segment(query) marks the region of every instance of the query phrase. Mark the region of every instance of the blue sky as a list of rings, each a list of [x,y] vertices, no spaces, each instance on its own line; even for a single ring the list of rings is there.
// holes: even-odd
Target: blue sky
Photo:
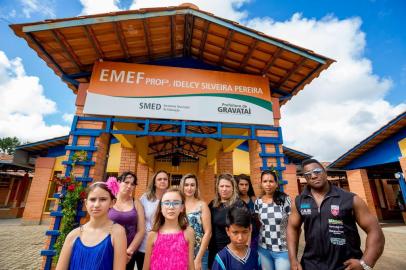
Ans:
[[[362,25],[361,29],[366,35],[367,46],[364,55],[372,60],[374,73],[384,77],[390,77],[394,82],[394,86],[385,98],[390,102],[394,104],[398,104],[406,101],[406,32],[402,26],[406,25],[406,2],[402,0],[361,0],[353,1],[345,0],[335,1],[321,0],[317,1],[295,0],[276,1],[272,0],[255,1],[257,4],[253,10],[256,16],[263,17],[267,16],[277,20],[287,20],[296,12],[302,13],[304,17],[320,19],[330,14],[340,19],[352,17],[359,17],[362,21]]]
[[[283,125],[286,144],[325,160],[332,160],[370,134],[406,108],[406,31],[402,28],[406,23],[406,2],[399,0],[354,1],[300,0],[230,0],[218,1],[188,0],[203,9],[222,17],[234,20],[260,31],[281,38],[337,60],[336,64],[316,80],[283,108]],[[150,0],[100,0],[96,1],[88,0],[63,1],[49,0],[22,0],[10,1],[0,0],[0,98],[4,98],[8,112],[0,110],[0,136],[17,136],[24,140],[32,141],[62,135],[68,133],[71,116],[74,112],[74,96],[71,91],[35,53],[23,40],[14,35],[8,25],[12,23],[30,22],[54,18],[70,17],[103,11],[154,6],[172,6],[187,1],[169,0],[154,1]],[[25,102],[15,99],[22,95],[32,95]],[[37,124],[28,130],[24,121]],[[313,123],[309,126],[299,125],[307,120]],[[24,68],[25,72],[17,74],[15,70]],[[329,118],[316,117],[325,112]],[[337,118],[341,119],[332,125],[330,120]],[[358,78],[347,77],[346,71]],[[314,136],[315,127],[319,132],[319,136]],[[339,130],[345,134],[334,134]],[[326,145],[331,149],[326,153]],[[32,106],[36,109],[26,109]]]

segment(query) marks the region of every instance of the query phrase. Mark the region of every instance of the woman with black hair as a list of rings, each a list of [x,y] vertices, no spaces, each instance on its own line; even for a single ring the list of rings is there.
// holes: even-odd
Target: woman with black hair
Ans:
[[[145,222],[144,209],[139,200],[132,198],[137,184],[137,176],[132,172],[128,171],[124,172],[118,179],[118,183],[115,178],[107,180],[107,185],[118,185],[118,190],[113,188],[114,192],[118,194],[114,194],[117,198],[116,202],[112,208],[110,208],[108,215],[111,220],[123,226],[125,229],[127,240],[127,246],[126,253],[127,261],[126,270],[133,270],[136,262],[136,254],[145,234]]]
[[[239,174],[236,178],[238,189],[239,197],[242,201],[246,203],[247,206],[251,213],[252,221],[252,229],[251,242],[250,247],[253,252],[257,252],[258,247],[258,243],[259,231],[260,225],[258,220],[258,216],[255,212],[254,203],[256,199],[254,190],[249,176],[244,174]]]
[[[261,187],[263,191],[263,195],[255,201],[255,212],[257,213],[261,223],[258,252],[261,263],[263,269],[272,270],[289,270],[290,266],[287,249],[286,234],[288,218],[291,210],[291,202],[289,196],[281,191],[280,192],[279,185],[278,176],[275,171],[269,170],[261,172]]]
[[[239,198],[245,202],[250,210],[254,210],[254,203],[256,199],[255,197],[255,193],[249,176],[244,174],[241,174],[236,177],[238,189]]]

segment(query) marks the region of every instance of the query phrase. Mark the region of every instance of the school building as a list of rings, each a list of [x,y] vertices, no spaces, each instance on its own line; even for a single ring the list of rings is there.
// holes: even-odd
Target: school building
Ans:
[[[50,181],[55,175],[73,175],[85,185],[128,170],[136,172],[138,180],[135,197],[143,193],[154,171],[161,169],[168,170],[175,185],[184,173],[194,173],[199,177],[203,200],[209,201],[214,195],[215,176],[224,172],[250,174],[255,190],[259,194],[259,178],[261,170],[273,168],[282,176],[284,190],[292,196],[297,195],[302,186],[297,168],[300,161],[311,156],[283,146],[280,107],[285,105],[308,84],[332,64],[334,60],[288,42],[262,33],[204,11],[191,4],[183,4],[177,7],[151,8],[11,25],[16,35],[24,39],[76,96],[76,112],[69,135],[21,146],[17,150],[16,156],[28,163],[35,158],[35,171],[26,200],[22,221],[27,224],[35,224],[51,216],[51,228],[46,250],[41,253],[46,258],[44,268],[50,269],[54,252],[53,248],[63,215],[60,206],[55,206],[55,188]],[[336,184],[349,185],[343,177],[345,171],[333,165],[329,170]],[[87,160],[78,162],[73,169],[73,155],[78,151],[86,151]],[[348,188],[359,188],[363,184],[358,182]],[[85,216],[85,212],[79,211],[78,216]],[[70,91],[65,88],[54,91]]]
[[[13,155],[9,155],[4,153],[0,153],[0,219],[5,218],[13,218],[22,217],[30,188],[33,175],[32,172],[34,168],[34,165],[28,165],[27,162],[20,164],[15,160]]]
[[[61,176],[65,168],[62,163],[65,159],[65,147],[68,146],[69,135],[18,146],[16,150],[15,156],[25,157],[19,165],[20,166],[18,171],[8,168],[0,169],[0,183],[3,183],[4,188],[0,194],[0,202],[3,206],[4,213],[0,215],[0,218],[11,218],[22,217],[22,223],[26,225],[33,224],[48,223],[50,220],[50,214],[54,209],[58,199],[53,196],[58,190],[55,182],[51,181],[54,177]],[[109,176],[117,176],[122,172],[128,169],[137,172],[138,178],[141,180],[136,189],[135,197],[139,197],[145,190],[147,182],[141,178],[146,177],[150,179],[154,171],[164,169],[169,172],[172,185],[178,185],[180,178],[187,173],[198,173],[195,161],[182,157],[174,165],[174,160],[166,158],[160,158],[155,160],[155,167],[149,170],[147,175],[140,175],[133,161],[127,161],[132,164],[132,168],[122,160],[128,157],[121,157],[125,153],[121,144],[116,138],[112,137],[110,141],[108,158],[105,176],[101,179],[105,179]],[[244,142],[232,151],[232,163],[233,171],[228,171],[234,175],[243,174],[250,175],[249,160],[249,150],[248,143]],[[293,164],[298,166],[303,160],[311,157],[311,156],[290,148],[283,146],[283,151],[285,155],[285,164]],[[206,190],[204,195],[207,200],[211,200],[214,193],[214,185],[216,168],[214,167],[211,184],[214,184]],[[11,179],[5,175],[11,175],[18,176],[22,178],[21,180]],[[24,175],[30,176],[28,180],[23,179]],[[22,186],[25,180],[27,182],[26,186]],[[32,166],[26,161],[32,162],[34,166]],[[14,164],[18,163],[15,157]],[[11,194],[7,198],[5,194]],[[9,163],[13,163],[12,158]],[[30,171],[29,175],[26,171]],[[206,193],[210,190],[210,194]]]
[[[376,215],[380,220],[406,221],[405,201],[406,197],[406,186],[404,177],[406,174],[406,111],[393,119],[381,128],[352,148],[328,166],[329,169],[336,169],[345,170],[350,190],[358,195],[366,201],[370,211]]]

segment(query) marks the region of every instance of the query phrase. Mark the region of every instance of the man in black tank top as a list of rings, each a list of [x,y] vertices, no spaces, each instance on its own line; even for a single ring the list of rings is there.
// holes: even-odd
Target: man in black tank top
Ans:
[[[291,214],[288,222],[287,241],[291,270],[371,270],[383,251],[385,239],[377,219],[372,215],[364,201],[355,194],[348,192],[329,183],[325,169],[317,160],[309,159],[302,163],[303,172],[308,184],[304,191],[297,197],[292,205]],[[300,264],[297,258],[298,243],[302,224],[304,224],[305,240],[305,248]],[[364,254],[360,248],[360,239],[356,223],[367,233],[366,246]]]

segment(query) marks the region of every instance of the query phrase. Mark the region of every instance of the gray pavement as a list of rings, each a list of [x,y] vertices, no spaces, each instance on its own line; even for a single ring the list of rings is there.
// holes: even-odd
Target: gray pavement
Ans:
[[[44,225],[36,226],[20,226],[20,219],[8,220],[0,220],[0,270],[11,270],[40,269],[42,260],[39,254],[40,250],[44,248],[43,244],[45,239],[45,232],[49,226]],[[383,228],[386,239],[385,251],[380,259],[374,269],[381,270],[406,270],[406,225],[399,225],[392,224],[386,225]],[[361,233],[363,244],[365,241],[365,234]],[[302,250],[303,242],[302,239],[300,250]]]
[[[45,232],[49,227],[45,225],[35,226],[20,226],[20,219],[14,219],[12,220],[0,220],[0,270],[22,270],[29,269],[36,270],[41,268],[42,257],[40,255],[40,250],[44,248]]]

